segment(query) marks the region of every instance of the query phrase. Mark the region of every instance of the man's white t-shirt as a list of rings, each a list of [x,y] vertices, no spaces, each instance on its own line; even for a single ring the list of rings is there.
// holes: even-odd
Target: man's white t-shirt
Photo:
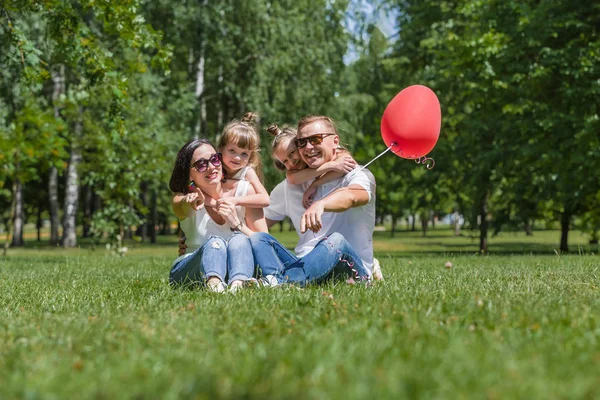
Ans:
[[[302,205],[302,197],[309,183],[294,185],[290,184],[285,180],[276,186],[270,197],[270,206],[264,209],[265,218],[277,221],[283,220],[286,216],[290,218],[300,239],[295,249],[296,256],[301,257],[310,252],[321,239],[335,232],[342,234],[361,258],[365,267],[372,273],[373,261],[373,246],[372,239],[375,223],[375,213],[376,185],[374,176],[366,169],[362,170],[358,167],[340,179],[333,180],[319,187],[315,197],[315,201],[324,197],[334,189],[355,185],[360,186],[366,190],[369,196],[369,201],[365,206],[356,207],[340,213],[326,212],[322,215],[322,229],[316,233],[309,231],[303,234],[300,233],[300,220],[306,210]]]

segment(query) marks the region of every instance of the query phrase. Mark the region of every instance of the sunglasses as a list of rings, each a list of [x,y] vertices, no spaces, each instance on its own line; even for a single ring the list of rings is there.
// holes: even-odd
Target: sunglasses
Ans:
[[[304,148],[307,144],[307,142],[311,142],[309,143],[314,146],[322,143],[325,137],[333,135],[337,135],[334,133],[320,133],[304,138],[299,138],[295,139],[295,143],[298,149],[299,148]]]
[[[201,158],[194,162],[190,168],[194,168],[199,172],[204,172],[207,170],[209,161],[213,166],[218,167],[220,167],[222,163],[222,154],[220,153],[214,153],[209,159],[205,159]]]

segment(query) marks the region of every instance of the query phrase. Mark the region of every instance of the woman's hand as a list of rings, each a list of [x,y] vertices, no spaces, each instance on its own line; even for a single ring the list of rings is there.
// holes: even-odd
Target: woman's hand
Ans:
[[[182,205],[186,205],[197,212],[203,205],[205,201],[204,195],[200,189],[196,188],[195,192],[189,193],[185,195],[181,201]]]
[[[356,161],[350,156],[342,156],[331,162],[331,171],[338,172],[345,174],[351,172],[356,166]]]

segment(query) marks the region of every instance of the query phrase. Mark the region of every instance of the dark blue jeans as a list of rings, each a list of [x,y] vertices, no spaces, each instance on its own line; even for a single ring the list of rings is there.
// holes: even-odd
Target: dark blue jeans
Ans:
[[[288,250],[271,235],[259,232],[253,234],[250,238],[255,261],[264,276],[269,275],[275,276],[280,283],[294,283],[303,286],[310,283],[318,283],[330,278],[352,278],[356,280],[368,280],[368,273],[359,257],[344,237],[338,233],[334,233],[318,242],[312,251],[300,259]]]

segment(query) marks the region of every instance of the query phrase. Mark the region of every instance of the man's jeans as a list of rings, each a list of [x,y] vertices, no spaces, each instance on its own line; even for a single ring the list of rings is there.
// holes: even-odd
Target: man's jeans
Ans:
[[[303,286],[310,283],[319,283],[331,277],[360,280],[369,280],[369,275],[360,258],[341,234],[334,233],[323,239],[304,257],[299,258],[288,250],[271,235],[259,232],[253,234],[250,238],[255,260],[259,267],[263,276],[272,275],[276,277],[279,283],[294,283]]]
[[[248,237],[240,233],[235,233],[227,242],[220,237],[212,236],[199,248],[190,255],[173,266],[170,275],[170,284],[186,284],[199,283],[203,285],[209,277],[218,277],[221,281],[230,283],[236,280],[247,280],[251,278],[254,272],[254,261],[252,249]]]

